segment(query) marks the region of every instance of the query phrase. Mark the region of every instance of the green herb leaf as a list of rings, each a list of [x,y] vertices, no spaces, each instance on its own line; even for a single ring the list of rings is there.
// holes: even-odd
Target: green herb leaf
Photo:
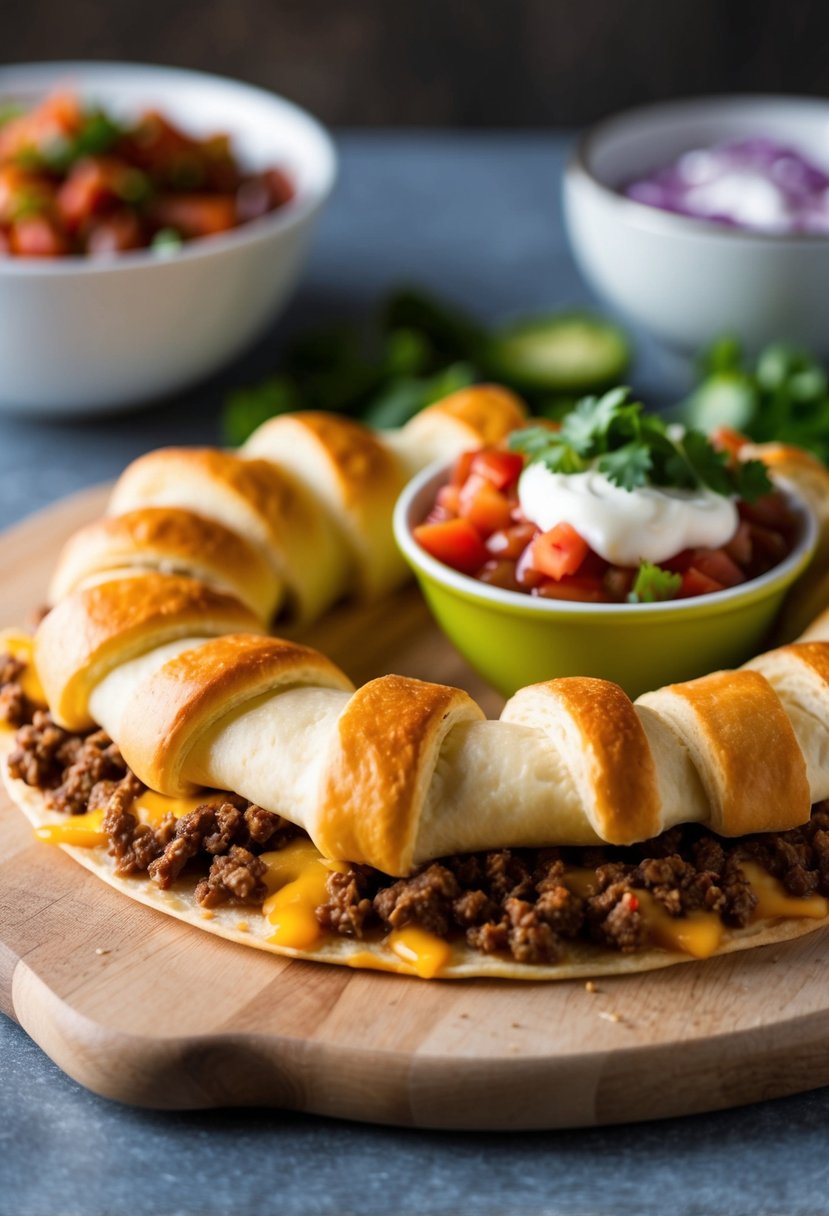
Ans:
[[[774,487],[765,464],[758,460],[750,460],[735,465],[736,493],[747,502],[751,502],[772,492]]]
[[[632,441],[613,451],[604,454],[597,460],[597,468],[614,484],[626,490],[631,491],[647,484],[652,466],[652,458],[649,448],[641,442]]]
[[[734,481],[728,469],[728,457],[725,452],[717,451],[703,433],[689,428],[685,433],[679,446],[700,483],[709,489],[721,495],[728,496],[735,492]]]
[[[577,451],[563,438],[563,431],[555,431],[545,427],[536,426],[513,432],[508,439],[508,445],[511,450],[521,452],[528,457],[528,462],[542,463],[552,471],[570,474],[582,471],[587,467],[587,463]]]
[[[664,569],[650,562],[641,562],[632,590],[627,597],[629,603],[648,603],[675,599],[682,582],[682,575]]]

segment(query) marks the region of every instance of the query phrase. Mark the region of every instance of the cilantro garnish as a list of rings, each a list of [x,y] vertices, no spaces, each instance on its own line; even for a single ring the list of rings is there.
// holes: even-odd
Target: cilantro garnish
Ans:
[[[692,489],[703,487],[723,496],[734,496],[751,501],[773,490],[766,468],[760,461],[730,462],[727,454],[717,451],[701,431],[670,429],[660,416],[645,414],[643,404],[632,400],[629,388],[619,387],[599,397],[584,397],[564,418],[558,431],[540,424],[514,432],[508,441],[511,449],[525,454],[529,463],[538,462],[555,472],[576,473],[594,467],[616,485],[628,491],[647,485]]]
[[[640,565],[635,581],[627,599],[631,603],[649,603],[674,599],[682,583],[682,575],[664,569],[644,560]]]

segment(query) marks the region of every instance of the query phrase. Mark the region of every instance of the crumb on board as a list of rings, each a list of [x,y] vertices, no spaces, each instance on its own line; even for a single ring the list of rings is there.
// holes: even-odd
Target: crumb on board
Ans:
[[[593,994],[597,993],[600,991],[597,985],[591,980],[586,981],[584,986],[586,992]]]
[[[624,1020],[622,1015],[616,1011],[600,1011],[598,1016],[603,1019],[615,1023],[622,1023]]]
[[[97,947],[95,951],[96,955],[102,956],[103,955],[107,955],[111,953],[110,949],[99,947]]]

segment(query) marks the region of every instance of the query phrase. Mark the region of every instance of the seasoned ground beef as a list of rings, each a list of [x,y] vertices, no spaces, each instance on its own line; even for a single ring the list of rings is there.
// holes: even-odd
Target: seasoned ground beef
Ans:
[[[378,872],[363,866],[352,866],[345,872],[331,871],[327,880],[328,902],[317,909],[317,917],[322,927],[345,936],[362,937],[364,927],[374,911],[373,898],[377,885]]]
[[[71,762],[63,771],[60,784],[48,794],[48,801],[51,808],[68,814],[81,814],[87,809],[92,791],[100,781],[122,781],[127,774],[127,767],[117,747],[104,731],[96,731],[84,738],[75,752],[67,745],[66,754],[72,757]]]
[[[782,880],[792,894],[829,893],[829,804],[816,805],[810,823],[793,831],[730,841],[720,839],[694,825],[673,828],[654,840],[627,849],[609,846],[536,850],[504,850],[448,857],[424,867],[409,878],[392,880],[366,867],[352,867],[345,873],[331,874],[327,881],[328,901],[316,910],[319,922],[328,930],[355,937],[412,924],[444,937],[463,935],[470,946],[487,953],[511,954],[518,962],[552,962],[562,957],[568,940],[584,938],[626,954],[648,947],[647,927],[636,891],[647,891],[671,916],[680,917],[697,910],[716,912],[729,926],[745,927],[758,904],[740,863],[752,858]],[[582,898],[567,886],[566,873],[573,870],[594,872]]]
[[[106,800],[103,828],[108,840],[108,851],[115,861],[115,872],[120,876],[127,876],[146,871],[152,860],[158,856],[161,846],[155,830],[150,826],[140,823],[132,808],[136,799],[145,788],[132,773],[128,773],[122,780],[112,787]],[[93,790],[96,803],[107,788],[102,783]]]
[[[452,903],[460,893],[457,880],[450,870],[439,864],[432,864],[414,877],[401,880],[380,890],[374,899],[374,908],[382,923],[390,929],[398,929],[410,924],[414,924],[441,937],[447,936],[452,922]]]
[[[40,710],[34,713],[32,723],[23,726],[16,734],[15,747],[9,758],[9,769],[12,776],[23,781],[30,786],[48,790],[60,785],[64,771],[73,760],[82,742],[78,736],[73,736],[56,725],[48,712]]]
[[[205,804],[177,820],[172,838],[167,842],[161,854],[149,866],[149,876],[164,890],[177,879],[188,862],[203,853],[213,857],[229,854],[235,846],[245,851],[254,847],[274,849],[287,842],[296,831],[279,816],[234,796],[229,797],[218,805]]]
[[[29,702],[21,686],[15,683],[9,683],[0,687],[0,721],[11,727],[17,728],[29,721],[31,716]]]
[[[25,668],[25,663],[8,654],[0,654],[0,721],[10,727],[18,728],[31,721],[35,707],[24,692],[20,680]]]
[[[223,903],[242,904],[261,904],[268,892],[263,879],[268,870],[266,864],[256,855],[244,847],[233,845],[227,854],[214,857],[207,877],[198,883],[195,890],[195,898],[202,907],[211,908]]]

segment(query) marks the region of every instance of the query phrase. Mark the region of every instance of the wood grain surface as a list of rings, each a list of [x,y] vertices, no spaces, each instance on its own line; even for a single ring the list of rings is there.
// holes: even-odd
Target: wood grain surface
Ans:
[[[0,1004],[69,1075],[102,1095],[130,1103],[169,1109],[259,1104],[399,1125],[510,1130],[630,1121],[717,1109],[829,1084],[829,934],[822,930],[792,943],[631,977],[600,980],[594,993],[582,983],[434,982],[286,960],[224,942],[127,900],[59,852],[35,841],[24,818],[3,795],[0,799]],[[415,591],[409,591],[371,611],[340,611],[308,636],[359,681],[390,670],[462,684],[493,714],[500,707],[432,626]],[[101,509],[105,491],[96,489],[49,509],[0,538],[1,624],[19,623],[41,602],[57,549],[67,535]]]

